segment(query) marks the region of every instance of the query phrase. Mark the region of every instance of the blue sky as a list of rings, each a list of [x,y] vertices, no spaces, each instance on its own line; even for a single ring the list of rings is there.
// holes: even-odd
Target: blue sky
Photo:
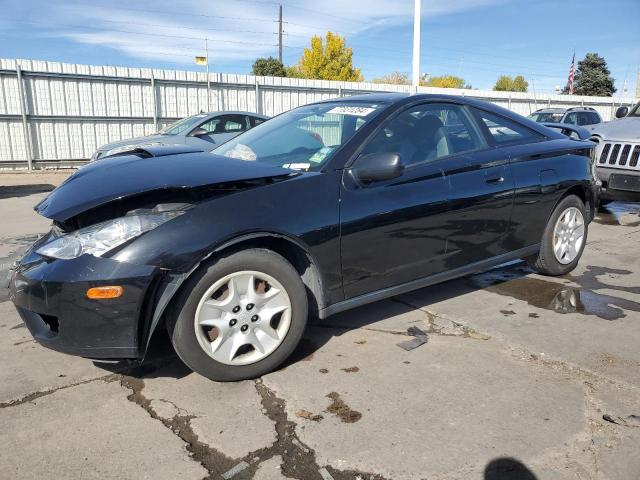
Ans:
[[[193,55],[204,55],[204,38],[208,39],[211,72],[250,73],[251,65],[257,56],[275,55],[277,3],[283,4],[285,25],[284,64],[296,63],[312,35],[330,30],[343,34],[354,51],[354,62],[362,71],[367,80],[394,71],[410,73],[411,59],[413,0],[275,0],[200,0],[196,1],[158,0],[101,1],[97,0],[0,0],[3,14],[0,18],[0,58],[28,58],[79,63],[201,70],[193,61]],[[461,76],[475,88],[490,89],[500,74],[523,74],[537,92],[551,93],[556,85],[565,84],[573,48],[578,61],[586,52],[597,52],[607,60],[620,95],[626,78],[628,94],[633,97],[640,58],[640,0],[423,0],[421,71],[434,76],[447,73]]]

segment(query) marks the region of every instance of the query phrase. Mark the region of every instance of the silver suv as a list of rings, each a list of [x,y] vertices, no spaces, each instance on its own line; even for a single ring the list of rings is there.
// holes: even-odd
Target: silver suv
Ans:
[[[616,112],[616,120],[591,127],[592,140],[598,144],[595,151],[597,168],[597,174],[602,183],[601,199],[606,202],[615,200],[628,201],[640,201],[640,102],[630,109],[621,106]]]
[[[602,122],[602,119],[596,110],[591,107],[575,107],[567,109],[561,108],[543,108],[537,110],[528,116],[528,118],[538,123],[566,123],[581,126],[598,124]]]

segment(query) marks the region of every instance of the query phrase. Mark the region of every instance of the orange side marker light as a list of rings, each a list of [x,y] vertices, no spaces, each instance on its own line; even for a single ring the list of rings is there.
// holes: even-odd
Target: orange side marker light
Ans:
[[[119,298],[123,293],[125,289],[121,286],[102,286],[98,287],[94,287],[88,289],[86,294],[89,299],[106,299]]]

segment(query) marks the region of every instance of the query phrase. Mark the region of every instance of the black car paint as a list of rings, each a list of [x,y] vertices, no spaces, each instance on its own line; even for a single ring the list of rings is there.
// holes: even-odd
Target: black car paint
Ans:
[[[498,107],[478,101],[449,96],[378,94],[352,99],[389,103],[385,110],[356,133],[319,172],[296,173],[290,170],[196,153],[163,156],[161,147],[147,160],[129,156],[104,160],[79,171],[48,197],[38,209],[62,226],[74,223],[74,215],[88,216],[113,204],[135,205],[142,191],[153,197],[155,192],[187,191],[210,186],[188,212],[137,238],[103,259],[85,255],[73,260],[48,260],[30,251],[21,262],[12,281],[12,299],[37,340],[52,348],[89,357],[143,357],[150,337],[183,281],[205,260],[244,242],[258,243],[279,239],[308,259],[307,272],[301,272],[321,317],[373,300],[476,271],[535,252],[553,206],[570,190],[586,198],[591,219],[597,200],[587,154],[591,143],[576,141]],[[358,181],[351,168],[366,141],[388,119],[410,106],[431,101],[469,105],[511,118],[546,137],[541,142],[497,147],[489,141],[484,149],[407,168],[400,178],[365,185]],[[127,294],[118,300],[87,300],[84,294],[89,286],[123,284]],[[43,315],[59,318],[59,331],[54,335],[43,326]],[[263,180],[255,184],[224,187],[222,196],[216,186],[235,181]],[[154,168],[139,169],[143,162]],[[133,176],[126,171],[138,168]]]
[[[150,147],[143,150],[142,158],[132,155],[118,155],[103,159],[98,163],[87,164],[67,180],[34,208],[38,213],[59,223],[63,223],[77,215],[118,199],[140,195],[146,192],[171,189],[185,189],[269,177],[274,177],[292,174],[291,170],[254,162],[241,164],[243,168],[238,168],[238,161],[211,155],[193,147],[176,145],[169,147]],[[175,152],[180,153],[180,164],[176,166]]]

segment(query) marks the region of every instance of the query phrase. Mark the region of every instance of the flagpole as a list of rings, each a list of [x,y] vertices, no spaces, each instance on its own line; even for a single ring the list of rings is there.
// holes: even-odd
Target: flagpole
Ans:
[[[414,16],[413,39],[412,68],[412,84],[415,89],[419,86],[420,72],[419,73],[420,65],[420,39],[421,5],[421,0],[414,0]]]
[[[206,63],[207,86],[207,112],[211,111],[210,100],[210,84],[209,63],[208,42],[207,38],[205,38]]]

